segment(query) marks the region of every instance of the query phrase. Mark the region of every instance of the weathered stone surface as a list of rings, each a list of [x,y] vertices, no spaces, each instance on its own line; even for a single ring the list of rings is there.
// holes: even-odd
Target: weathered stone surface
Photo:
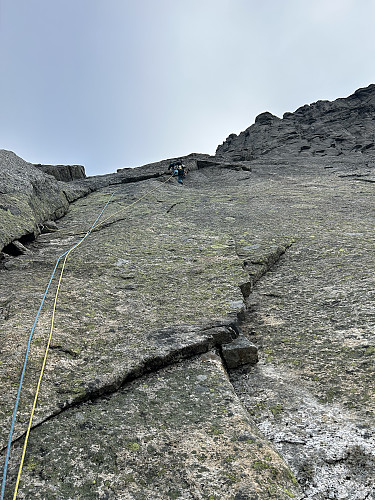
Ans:
[[[68,210],[68,202],[54,179],[42,173],[31,164],[26,162],[10,151],[0,150],[0,173],[1,177],[0,194],[0,249],[15,240],[31,240],[39,233],[38,224],[46,219],[60,217]]]
[[[243,205],[243,193],[236,197],[235,185],[247,172],[206,167],[190,173],[185,185],[187,189],[181,191],[174,178],[164,184],[164,179],[120,184],[108,209],[108,214],[114,213],[154,189],[155,194],[143,198],[142,202],[98,227],[77,250],[75,256],[68,263],[56,314],[56,329],[34,423],[41,423],[52,416],[51,423],[71,407],[80,408],[83,401],[94,400],[115,392],[130,380],[159,369],[163,366],[205,351],[236,336],[237,315],[242,313],[244,305],[240,285],[248,279],[237,254],[235,240],[244,234],[241,223],[233,233],[233,215],[238,211],[239,219],[246,223],[247,215]],[[7,436],[14,393],[27,335],[55,258],[71,246],[95,218],[109,197],[109,190],[100,190],[74,203],[65,217],[58,222],[59,231],[42,235],[29,247],[30,253],[8,262],[1,279],[0,296],[7,318],[0,327],[13,332],[4,345],[1,369],[4,388],[2,426],[3,446]],[[17,421],[15,437],[23,435],[50,319],[52,296],[47,299],[35,337]],[[277,478],[281,468],[269,465],[265,459],[255,464],[265,474],[259,497],[277,487],[265,477],[270,469]],[[228,454],[230,448],[220,445],[222,462]],[[236,492],[242,480],[227,486],[231,491]],[[10,285],[21,281],[25,292],[19,295],[19,287]],[[176,476],[176,482],[184,482],[183,476]],[[290,478],[290,487],[284,487],[293,492],[293,482]],[[209,487],[219,488],[220,482]],[[216,190],[217,183],[223,188]]]
[[[179,193],[177,184],[162,184],[156,180],[143,183],[121,184],[108,208],[108,214],[114,213],[145,194],[148,190],[157,188],[155,195],[103,224],[75,252],[67,267],[66,288],[59,298],[59,308],[66,312],[57,318],[58,340],[52,343],[51,371],[46,374],[47,380],[45,400],[40,400],[37,421],[91,395],[115,390],[124,382],[176,358],[185,353],[192,354],[205,351],[219,342],[222,335],[214,326],[227,324],[230,317],[236,323],[238,312],[245,306],[239,286],[247,277],[240,265],[231,236],[226,233],[218,234],[220,218],[212,219],[208,227],[202,215],[199,227],[196,222],[201,195],[198,191]],[[95,218],[109,198],[109,193],[99,191],[75,203],[65,217],[59,223],[59,231],[43,235],[30,247],[34,256],[24,256],[7,263],[5,273],[11,273],[15,283],[22,281],[28,294],[27,305],[4,277],[0,296],[14,295],[12,303],[14,312],[6,327],[14,331],[3,347],[7,360],[6,367],[10,391],[18,376],[17,367],[24,351],[21,347],[17,357],[12,356],[15,343],[21,346],[27,332],[21,326],[26,320],[30,326],[42,294],[41,285],[47,282],[56,258],[71,246]],[[52,296],[40,320],[40,331],[48,331]],[[37,361],[43,352],[44,341],[37,334],[35,348],[35,370],[39,366]],[[177,196],[184,210],[167,212]],[[9,422],[2,418],[4,437]],[[207,216],[215,210],[207,207]],[[21,409],[19,419],[23,420]]]
[[[222,345],[222,354],[228,369],[235,369],[248,364],[253,365],[258,362],[258,349],[256,345],[251,342],[242,334],[233,341],[231,343]]]
[[[65,499],[69,498],[150,499],[184,498],[189,499],[271,498],[278,499],[296,498],[298,490],[295,480],[282,460],[252,424],[233,390],[218,356],[209,354],[179,363],[130,384],[112,396],[69,410],[35,430],[27,461],[19,498]],[[20,449],[18,445],[14,455],[19,456]],[[9,475],[13,483],[13,469]]]
[[[375,496],[374,375],[374,258],[373,163],[367,155],[344,156],[268,158],[228,165],[231,160],[191,154],[183,160],[191,168],[183,188],[166,175],[168,160],[132,170],[57,185],[72,203],[69,212],[57,222],[58,231],[41,235],[27,246],[28,253],[15,257],[2,254],[0,277],[1,384],[0,419],[1,443],[5,446],[25,344],[40,300],[57,258],[83,236],[114,190],[114,195],[101,223],[68,260],[57,305],[51,350],[34,421],[19,496],[25,498],[190,498],[259,499],[276,498],[364,500]],[[18,414],[7,493],[11,494],[18,458],[50,322],[56,276],[35,333]],[[260,360],[256,366],[232,370],[230,375],[235,395],[217,356],[228,342],[236,342],[240,331],[257,346]],[[257,120],[256,126],[273,128],[280,120],[266,113]],[[0,203],[13,216],[20,211],[15,199]],[[254,421],[270,442],[257,431]]]
[[[321,101],[300,107],[293,113],[284,113],[283,120],[267,112],[260,115],[255,119],[255,123],[238,135],[232,133],[222,145],[218,146],[216,155],[233,161],[251,160],[266,156],[274,157],[309,156],[338,156],[357,153],[359,156],[370,157],[375,155],[374,117],[375,113],[375,85],[373,84],[365,88],[357,90],[353,95],[333,101]]]
[[[86,196],[96,190],[125,183],[141,182],[148,179],[165,178],[170,175],[168,171],[169,159],[136,168],[119,169],[117,173],[83,178],[72,179],[80,175],[74,173],[74,169],[70,174],[66,173],[69,166],[64,170],[63,166],[45,166],[65,173],[54,175],[58,179],[63,178],[70,182],[55,181],[50,175],[46,175],[34,165],[26,162],[10,151],[0,150],[0,173],[2,177],[0,192],[0,250],[6,245],[17,239],[29,241],[39,234],[39,226],[49,218],[54,219],[62,217],[68,209],[69,203]],[[182,158],[189,171],[215,166],[222,168],[233,168],[237,170],[249,170],[250,166],[243,164],[233,165],[205,154],[192,154]]]
[[[192,170],[181,190],[174,179],[162,184],[166,177],[120,184],[107,211],[118,215],[100,226],[69,261],[57,310],[56,330],[35,420],[40,430],[31,432],[30,443],[34,442],[34,433],[43,431],[47,417],[50,425],[80,408],[86,419],[85,401],[97,401],[138,377],[141,382],[146,373],[162,367],[211,348],[236,336],[234,325],[239,313],[242,331],[260,348],[260,367],[234,376],[233,383],[249,413],[291,465],[302,488],[320,500],[346,491],[356,500],[374,487],[370,475],[360,460],[373,461],[372,449],[363,445],[366,438],[371,444],[374,405],[372,333],[373,245],[374,212],[370,209],[374,185],[349,174],[367,169],[363,162],[325,161],[252,162],[252,173],[216,167]],[[58,222],[58,232],[42,235],[29,246],[30,253],[8,260],[0,276],[1,332],[12,332],[2,347],[2,437],[5,444],[17,379],[29,328],[56,257],[76,241],[106,202],[111,191],[107,187],[75,202],[66,216]],[[36,332],[16,429],[16,437],[23,434],[50,319],[51,296]],[[320,433],[325,435],[324,446],[340,451],[354,449],[342,463],[326,460],[316,467],[322,455]],[[353,426],[364,431],[340,433],[341,419],[336,426],[329,415],[333,407]],[[153,192],[128,212],[117,211],[155,188]],[[258,498],[271,498],[266,479]],[[284,436],[289,425],[292,430],[285,439],[275,437],[273,429]],[[281,391],[281,382],[290,382],[291,393]],[[316,401],[320,411],[311,411],[311,401]],[[248,312],[243,311],[243,294],[247,299]],[[187,473],[176,476],[182,485]],[[278,416],[283,415],[283,427],[278,427]],[[353,493],[353,483],[359,483],[358,493]],[[292,389],[305,396],[298,400]],[[130,488],[128,498],[138,498]],[[229,450],[221,443],[223,457]],[[299,427],[302,418],[306,420],[305,427]]]
[[[257,216],[257,229],[262,232],[266,228],[275,235],[282,231],[294,235],[295,241],[271,272],[266,273],[254,286],[248,300],[247,322],[242,327],[259,347],[260,363],[248,373],[237,371],[232,378],[236,391],[261,429],[287,460],[303,488],[307,498],[319,499],[336,498],[358,499],[374,497],[375,485],[371,470],[374,463],[374,417],[375,403],[374,380],[374,331],[375,321],[372,302],[374,254],[373,241],[374,215],[371,209],[372,185],[358,181],[357,177],[343,177],[344,172],[357,171],[359,166],[351,162],[313,162],[305,160],[294,165],[267,166],[263,163],[253,167],[253,175],[263,177],[263,200],[249,201],[249,211],[254,212],[260,203],[269,218]],[[306,173],[297,174],[297,168]],[[261,252],[261,246],[252,250]]]
[[[52,165],[38,164],[34,164],[35,167],[47,174],[51,175],[60,181],[69,182],[74,180],[86,178],[85,170],[84,166],[80,165]]]
[[[42,223],[44,224],[40,224],[40,229],[41,233],[46,233],[53,232],[59,229],[55,221],[46,220],[48,221],[46,221]]]

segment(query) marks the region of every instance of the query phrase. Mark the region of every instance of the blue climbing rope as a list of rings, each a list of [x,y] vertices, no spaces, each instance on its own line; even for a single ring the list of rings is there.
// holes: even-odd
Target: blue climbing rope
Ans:
[[[114,195],[115,190],[111,195],[101,212],[83,238],[76,243],[69,249],[58,257],[54,268],[44,294],[36,316],[31,330],[29,336],[22,370],[13,413],[10,430],[8,441],[5,461],[4,465],[0,500],[3,500],[5,491],[7,471],[9,462],[11,446],[14,429],[23,382],[32,339],[37,322],[48,292],[60,261],[65,255],[69,253],[86,239],[93,230]]]

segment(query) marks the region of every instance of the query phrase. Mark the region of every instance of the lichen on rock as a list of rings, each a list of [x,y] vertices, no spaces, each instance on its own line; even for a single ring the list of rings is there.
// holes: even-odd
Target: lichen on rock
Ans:
[[[374,354],[373,275],[374,261],[373,166],[370,147],[360,153],[318,158],[316,153],[328,144],[303,126],[303,138],[296,137],[295,124],[313,118],[325,120],[332,110],[359,109],[367,121],[373,92],[371,86],[336,104],[320,102],[285,115],[282,120],[267,113],[259,116],[250,134],[231,135],[224,156],[190,155],[184,159],[190,170],[182,188],[168,173],[168,160],[111,174],[64,183],[36,170],[11,153],[2,151],[4,173],[20,177],[20,184],[8,182],[0,201],[0,244],[13,246],[0,254],[0,310],[2,399],[0,405],[0,436],[4,453],[27,337],[56,260],[83,237],[113,193],[101,222],[68,259],[56,307],[55,326],[23,471],[19,498],[151,498],[242,499],[336,498],[360,500],[374,496]],[[54,278],[34,334],[15,429],[6,494],[10,497],[50,324],[58,277]],[[257,136],[262,146],[261,159],[252,159],[247,144]],[[353,137],[335,137],[344,152]],[[302,147],[299,156],[290,153],[297,143]],[[285,141],[277,158],[273,146]]]

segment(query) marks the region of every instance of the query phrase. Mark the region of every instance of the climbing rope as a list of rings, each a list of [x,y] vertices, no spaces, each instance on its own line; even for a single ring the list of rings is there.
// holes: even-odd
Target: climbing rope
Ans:
[[[25,357],[13,413],[6,454],[0,499],[3,500],[5,491],[7,471],[14,428],[20,397],[25,372],[33,335],[42,307],[59,264],[62,258],[64,258],[55,295],[52,313],[51,327],[39,377],[24,443],[23,447],[21,460],[18,472],[13,498],[16,499],[21,475],[31,428],[41,384],[45,368],[53,332],[55,315],[57,302],[63,275],[68,258],[72,251],[79,247],[90,234],[102,224],[122,212],[132,207],[161,186],[170,180],[173,176],[172,175],[153,189],[148,191],[143,195],[132,203],[115,212],[98,224],[98,222],[115,193],[115,190],[90,228],[80,241],[72,246],[71,248],[59,256],[56,263],[37,313],[34,323],[29,336]]]
[[[59,264],[62,258],[65,256],[64,264],[66,262],[66,258],[68,254],[82,243],[92,231],[98,221],[114,195],[114,192],[113,192],[101,212],[83,238],[79,242],[75,244],[68,250],[59,256],[57,260],[44,294],[36,316],[31,330],[29,336],[24,361],[19,384],[14,408],[12,418],[4,466],[0,500],[3,500],[5,491],[7,471],[10,455],[10,450],[19,403],[25,373],[32,340],[33,336],[40,313],[45,301],[46,297]]]
[[[115,212],[102,221],[94,227],[94,231],[95,230],[100,226],[102,225],[110,219],[122,212],[130,208],[136,204],[150,194],[160,188],[160,186],[157,186],[153,189],[148,191],[143,195],[132,203]],[[165,181],[161,182],[161,185],[167,183],[173,176],[174,175],[170,175]]]
[[[93,230],[94,231],[100,226],[121,212],[130,208],[149,195],[161,187],[159,186],[168,182],[173,178],[173,174],[172,174],[164,181],[161,182],[160,185],[148,191],[143,195],[132,203],[129,204],[115,212],[109,216],[101,222],[94,227]],[[67,234],[71,235],[72,234],[65,231],[57,230],[55,230],[51,232],[59,232],[59,234]]]

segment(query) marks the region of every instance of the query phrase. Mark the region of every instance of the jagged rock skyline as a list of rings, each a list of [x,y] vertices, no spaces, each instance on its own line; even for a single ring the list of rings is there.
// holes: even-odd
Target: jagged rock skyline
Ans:
[[[274,156],[281,157],[290,155],[301,156],[339,156],[345,154],[359,153],[369,156],[375,156],[375,85],[371,84],[367,87],[356,90],[353,94],[346,98],[339,98],[333,101],[318,101],[309,105],[305,104],[292,113],[288,111],[280,118],[266,111],[256,117],[255,123],[239,134],[230,134],[223,144],[219,145],[215,154],[235,161],[242,160],[252,160],[266,156],[270,157]]]

